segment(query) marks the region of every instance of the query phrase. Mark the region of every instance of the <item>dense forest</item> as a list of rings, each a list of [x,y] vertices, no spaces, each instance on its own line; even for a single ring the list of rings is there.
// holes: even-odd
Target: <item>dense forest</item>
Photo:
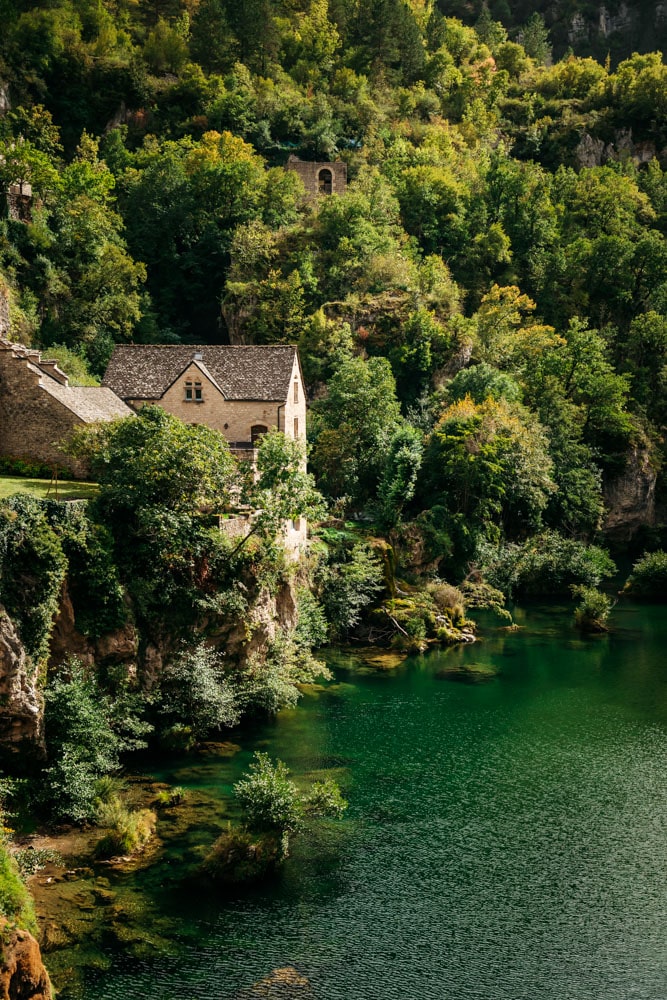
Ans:
[[[31,752],[11,758],[12,779],[0,781],[0,810],[53,822],[97,822],[110,830],[99,851],[130,853],[152,836],[156,815],[126,802],[113,778],[130,751],[184,751],[245,719],[293,706],[305,685],[328,672],[311,650],[350,638],[412,650],[473,639],[469,611],[489,607],[514,628],[506,602],[519,595],[562,595],[579,599],[575,622],[585,632],[605,630],[612,601],[600,586],[617,572],[609,552],[644,556],[628,585],[641,598],[665,595],[665,438],[667,371],[667,67],[660,52],[641,53],[634,8],[615,13],[629,28],[591,29],[591,12],[527,4],[446,4],[417,0],[59,0],[39,5],[0,0],[0,188],[0,291],[9,302],[10,338],[55,356],[76,385],[97,385],[116,343],[298,344],[309,396],[309,474],[297,445],[274,433],[261,440],[256,476],[237,464],[218,432],[179,421],[156,408],[81,435],[67,447],[90,460],[99,489],[92,501],[67,506],[17,494],[0,503],[0,635],[33,699],[12,732]],[[234,851],[251,849],[258,830],[268,839],[263,868],[277,861],[305,815],[339,814],[346,805],[330,782],[299,796],[283,769],[260,756],[238,793],[246,808],[245,833],[224,835],[208,864],[219,874]],[[297,172],[285,169],[290,154],[311,161],[345,161],[349,183],[341,194],[309,196]],[[308,555],[295,567],[276,541],[285,520],[306,515],[314,532]],[[35,923],[14,866],[3,851],[6,916],[29,928]],[[241,543],[222,534],[218,519],[240,502],[261,514]],[[279,823],[270,810],[280,796],[288,805]],[[3,472],[31,472],[5,461]]]
[[[82,380],[102,375],[114,342],[298,342],[312,401],[312,465],[320,487],[341,513],[367,517],[424,549],[423,561],[457,574],[503,542],[518,542],[541,530],[590,541],[605,521],[603,491],[629,471],[645,477],[649,495],[662,462],[667,336],[667,183],[660,159],[667,141],[667,70],[659,53],[632,56],[615,66],[569,55],[553,63],[548,29],[538,13],[516,28],[507,13],[482,7],[470,27],[431,4],[394,0],[300,4],[203,0],[197,2],[4,4],[0,67],[6,111],[0,120],[0,176],[6,187],[20,179],[33,187],[30,221],[0,221],[0,270],[11,291],[12,337],[35,346],[63,349]],[[308,200],[296,175],[283,169],[290,152],[306,159],[345,159],[350,183],[344,196]],[[639,527],[653,515],[639,511]]]

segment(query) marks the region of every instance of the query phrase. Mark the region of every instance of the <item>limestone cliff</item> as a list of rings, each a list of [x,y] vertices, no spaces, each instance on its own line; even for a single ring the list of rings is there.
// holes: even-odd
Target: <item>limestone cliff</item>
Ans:
[[[655,522],[655,493],[657,474],[651,462],[648,450],[640,444],[635,444],[629,452],[625,470],[620,476],[605,485],[604,494],[606,513],[603,527],[604,532],[618,542],[628,542],[642,527],[651,527]]]
[[[28,655],[5,609],[0,604],[0,743],[14,747],[25,741],[39,746],[42,742],[42,726],[43,706],[39,686],[37,669]]]
[[[0,1000],[53,1000],[53,994],[49,977],[42,961],[39,945],[35,939],[28,931],[12,928],[6,919],[0,917],[0,936],[2,940],[2,962],[0,966]]]

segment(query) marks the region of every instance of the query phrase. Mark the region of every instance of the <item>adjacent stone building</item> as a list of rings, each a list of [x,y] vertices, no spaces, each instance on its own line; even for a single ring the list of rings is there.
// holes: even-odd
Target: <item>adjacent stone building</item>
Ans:
[[[87,470],[82,463],[69,458],[60,450],[59,445],[78,426],[99,421],[106,421],[132,414],[132,410],[108,388],[96,387],[70,387],[67,376],[59,369],[55,361],[42,359],[40,352],[13,343],[0,335],[0,456],[40,463],[69,473],[78,478],[85,478]]]
[[[313,195],[322,195],[341,194],[345,191],[347,182],[347,165],[344,161],[321,162],[304,161],[291,154],[286,165],[286,169],[296,172],[303,182],[308,194]]]

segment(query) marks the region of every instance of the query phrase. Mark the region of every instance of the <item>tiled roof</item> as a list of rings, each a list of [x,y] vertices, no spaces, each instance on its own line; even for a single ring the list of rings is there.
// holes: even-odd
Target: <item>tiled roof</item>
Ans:
[[[99,387],[75,387],[62,385],[51,378],[46,377],[42,379],[41,387],[79,417],[86,423],[98,421],[107,421],[121,417],[133,415],[133,411],[109,388]]]
[[[124,399],[159,399],[187,367],[200,355],[200,360],[229,400],[283,401],[287,399],[291,374],[297,349],[289,345],[244,346],[214,345],[118,345],[114,350],[102,383]]]

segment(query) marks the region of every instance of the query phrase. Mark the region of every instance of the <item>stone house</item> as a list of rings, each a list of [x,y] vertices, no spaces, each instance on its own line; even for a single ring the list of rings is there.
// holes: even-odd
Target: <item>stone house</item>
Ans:
[[[347,182],[347,165],[344,161],[321,162],[304,161],[291,154],[286,165],[286,169],[296,172],[303,182],[308,194],[313,195],[322,195],[341,194],[345,191]]]
[[[130,408],[108,388],[96,387],[74,387],[69,385],[67,376],[59,369],[55,361],[42,358],[40,352],[12,342],[0,335],[0,456],[31,461],[65,470],[77,478],[85,478],[88,470],[82,462],[67,457],[58,446],[76,427],[94,422],[111,420],[132,414]]]
[[[118,345],[114,350],[102,383],[135,410],[146,404],[158,404],[185,422],[207,425],[219,431],[229,442],[232,452],[239,458],[254,462],[258,439],[272,427],[280,429],[290,438],[306,441],[306,393],[297,348],[292,345],[208,345],[192,346],[180,345]],[[304,518],[286,527],[287,547],[293,549],[306,540],[306,523]]]

